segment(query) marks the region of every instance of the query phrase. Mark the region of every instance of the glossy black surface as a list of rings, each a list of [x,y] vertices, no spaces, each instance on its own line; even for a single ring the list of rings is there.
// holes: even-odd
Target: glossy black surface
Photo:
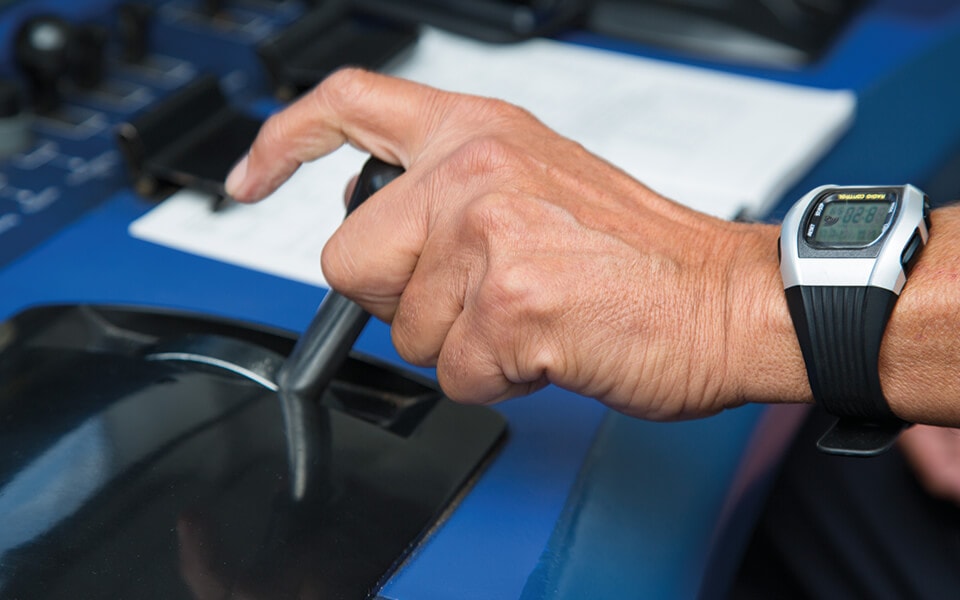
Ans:
[[[31,310],[0,326],[0,598],[361,598],[374,593],[495,449],[505,430],[502,420],[494,411],[449,403],[430,383],[355,355],[347,361],[319,404],[305,406],[290,423],[273,391],[228,371],[191,363],[145,359],[152,349],[182,335],[228,335],[282,354],[293,345],[290,336],[223,322],[145,311],[83,307],[53,307]],[[296,428],[306,429],[314,443],[305,466],[308,485],[299,500],[291,489],[290,435]]]

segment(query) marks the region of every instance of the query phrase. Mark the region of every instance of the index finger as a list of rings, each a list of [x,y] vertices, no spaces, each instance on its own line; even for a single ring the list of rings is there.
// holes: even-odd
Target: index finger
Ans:
[[[247,154],[234,168],[228,177],[225,186],[228,194],[239,201],[255,201],[269,195],[302,164],[331,153],[345,143],[349,143],[386,161],[406,167],[423,146],[426,134],[433,128],[430,119],[437,117],[435,108],[438,90],[416,83],[354,68],[338,70],[284,110],[270,117],[264,124]]]

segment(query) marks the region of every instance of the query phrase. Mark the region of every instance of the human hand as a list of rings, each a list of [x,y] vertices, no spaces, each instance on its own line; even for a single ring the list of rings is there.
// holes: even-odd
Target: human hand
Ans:
[[[393,341],[401,357],[417,365],[436,366],[439,384],[452,399],[468,402],[490,402],[524,394],[551,383],[600,400],[627,414],[657,419],[704,416],[748,400],[808,400],[809,387],[782,291],[776,257],[776,227],[729,223],[697,213],[665,199],[575,143],[556,134],[520,108],[495,100],[449,93],[359,70],[342,70],[265,124],[249,153],[227,180],[227,191],[239,201],[252,201],[268,195],[300,165],[348,143],[404,168],[407,172],[359,207],[330,240],[321,256],[324,273],[331,285],[392,326]]]
[[[922,425],[914,425],[902,433],[899,439],[900,448],[911,466],[919,482],[931,495],[960,505],[960,429]]]

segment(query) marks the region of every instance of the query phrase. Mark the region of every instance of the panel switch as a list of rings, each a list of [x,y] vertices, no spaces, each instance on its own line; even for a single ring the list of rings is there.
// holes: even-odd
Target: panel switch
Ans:
[[[146,196],[153,196],[175,187],[186,187],[211,194],[218,198],[225,197],[223,182],[232,166],[244,155],[256,136],[263,121],[246,114],[229,104],[215,75],[205,75],[161,102],[148,112],[120,126],[118,135],[121,148],[138,192]]]

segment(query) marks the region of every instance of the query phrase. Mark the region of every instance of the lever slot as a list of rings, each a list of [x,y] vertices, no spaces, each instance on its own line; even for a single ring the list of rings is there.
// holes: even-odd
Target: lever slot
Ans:
[[[348,357],[336,372],[328,387],[318,396],[320,405],[352,416],[404,437],[411,434],[440,398],[442,393],[429,381],[414,379],[409,372],[400,373],[388,365],[366,358]],[[169,361],[193,364],[199,369],[211,369],[247,379],[285,398],[276,385],[276,375],[283,362],[283,356],[251,342],[227,336],[206,333],[184,335],[146,346],[144,357],[151,361]]]
[[[346,65],[357,66],[372,70],[382,69],[400,58],[412,47],[418,36],[417,27],[346,10],[334,4],[313,10],[279,33],[259,45],[256,51],[271,80],[276,97],[284,101],[293,99],[313,87],[333,71]]]
[[[406,371],[402,373],[385,364],[350,356],[341,366],[327,390],[322,402],[338,405],[343,411],[403,437],[409,436],[443,395],[434,384],[425,379],[419,381]]]
[[[126,161],[136,189],[142,195],[156,197],[180,187],[195,189],[222,198],[226,195],[223,183],[232,166],[242,157],[252,143],[263,121],[250,116],[229,104],[215,76],[206,75],[160,102],[155,108],[131,121],[121,124],[118,133],[120,147]]]

